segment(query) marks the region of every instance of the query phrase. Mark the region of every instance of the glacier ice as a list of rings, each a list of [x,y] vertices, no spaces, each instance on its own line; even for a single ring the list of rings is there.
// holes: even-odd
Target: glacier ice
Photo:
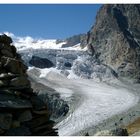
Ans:
[[[130,112],[131,108],[136,108],[134,107],[138,105],[139,101],[138,88],[137,86],[136,90],[131,84],[126,85],[122,83],[118,80],[116,75],[114,71],[110,68],[87,55],[87,52],[79,49],[79,44],[74,49],[70,46],[69,48],[61,49],[61,44],[56,44],[56,40],[32,40],[32,38],[19,38],[15,44],[19,52],[24,60],[30,67],[27,74],[37,82],[47,87],[51,87],[52,88],[59,93],[62,100],[66,101],[69,106],[69,111],[64,118],[57,123],[55,127],[58,128],[59,135],[63,136],[76,135],[84,135],[88,132],[89,135],[94,135],[96,131],[106,128],[112,127],[116,121],[120,125],[125,124],[129,122],[135,118],[129,117],[128,113],[134,113],[136,117],[140,116],[140,111],[139,107]],[[51,60],[55,65],[55,67],[49,68],[40,69],[29,65],[29,61],[34,55]],[[66,68],[64,64],[68,62],[71,63],[72,67]],[[124,117],[124,121],[119,123],[120,117]],[[54,118],[56,119],[56,115]]]

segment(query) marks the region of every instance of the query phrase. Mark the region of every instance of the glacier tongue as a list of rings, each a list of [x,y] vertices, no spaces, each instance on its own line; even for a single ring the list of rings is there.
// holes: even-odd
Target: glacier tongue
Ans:
[[[109,84],[101,82],[95,82],[94,80],[88,79],[69,79],[62,77],[64,76],[60,74],[56,71],[53,71],[53,74],[45,75],[44,76],[44,77],[39,78],[41,83],[47,86],[53,87],[56,91],[60,93],[60,97],[64,100],[69,104],[69,111],[65,118],[58,123],[57,123],[55,127],[58,128],[59,135],[61,136],[80,135],[84,135],[88,132],[90,135],[94,135],[95,133],[98,129],[100,130],[105,128],[109,128],[115,125],[116,121],[118,126],[124,124],[126,124],[135,118],[131,118],[123,119],[127,122],[119,122],[119,120],[123,116],[123,117],[128,116],[129,110],[137,105],[139,101],[139,96],[136,95],[132,89],[132,91],[117,80],[115,80],[114,85],[111,80]],[[113,121],[107,123],[106,119],[107,120],[115,116],[117,116]],[[43,70],[40,70],[40,76],[41,74]],[[127,112],[126,115],[122,115],[125,113],[123,112]]]

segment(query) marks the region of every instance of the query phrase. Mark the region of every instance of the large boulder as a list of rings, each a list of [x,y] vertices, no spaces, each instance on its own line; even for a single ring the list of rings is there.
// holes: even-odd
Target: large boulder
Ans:
[[[37,56],[32,56],[31,61],[30,59],[29,64],[31,64],[33,66],[40,68],[49,68],[54,66],[54,65],[50,60],[46,58],[42,58]]]

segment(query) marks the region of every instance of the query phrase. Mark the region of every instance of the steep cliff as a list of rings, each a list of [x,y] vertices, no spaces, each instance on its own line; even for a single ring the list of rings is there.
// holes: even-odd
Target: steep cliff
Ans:
[[[30,83],[30,82],[26,73],[27,67],[24,65],[22,60],[20,56],[16,52],[16,48],[12,44],[12,39],[5,35],[1,35],[0,38],[0,112],[0,135],[11,136],[17,136],[46,135],[57,135],[57,133],[53,128],[53,126],[54,122],[50,120],[50,114],[47,108],[47,105],[38,97],[36,93],[35,94],[31,88]]]
[[[96,55],[102,63],[107,65],[111,67],[117,72],[120,77],[127,77],[135,79],[140,80],[140,5],[130,4],[131,5],[125,4],[112,4],[110,5],[103,5],[98,12],[96,17],[96,21],[95,25],[91,28],[87,35],[88,35],[87,42],[88,40],[88,49],[92,54],[96,54]]]

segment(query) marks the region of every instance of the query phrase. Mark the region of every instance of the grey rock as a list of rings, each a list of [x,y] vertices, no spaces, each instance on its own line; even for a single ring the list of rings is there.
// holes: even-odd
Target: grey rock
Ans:
[[[21,124],[20,121],[17,120],[13,120],[12,123],[11,128],[15,128],[20,127]],[[17,112],[16,113],[17,115]]]
[[[18,97],[12,95],[6,94],[0,94],[0,108],[3,109],[25,109],[32,108],[32,105],[30,101],[25,99],[21,99]]]
[[[43,110],[44,112],[44,108],[46,113],[47,109],[46,110],[47,107],[45,103],[44,103],[42,99],[41,99],[37,96],[32,96],[31,98],[31,102],[33,106],[35,111]]]
[[[7,89],[0,89],[0,94],[8,94],[13,95],[13,91],[11,91]]]
[[[0,87],[7,87],[9,85],[9,81],[5,80],[0,80]]]
[[[54,122],[52,121],[48,121],[48,122],[41,125],[33,129],[33,132],[37,132],[43,129],[47,129],[46,130],[48,129],[49,131],[49,127],[51,131],[52,129],[51,130],[52,127]]]
[[[1,51],[4,47],[5,46],[4,43],[0,43],[0,49]]]
[[[6,69],[10,72],[16,74],[21,74],[25,73],[25,72],[27,68],[21,61],[11,58],[3,56],[1,59],[2,64],[3,64],[5,69]]]
[[[49,117],[46,115],[47,116],[43,115],[41,115],[37,117],[32,119],[29,123],[29,125],[31,129],[36,128],[48,122],[49,121]]]
[[[4,49],[2,50],[1,51],[2,55],[4,55],[4,56],[13,58],[14,57],[13,53],[12,53],[9,51],[5,49]]]
[[[5,134],[7,136],[30,136],[31,134],[31,132],[28,127],[27,127],[21,126],[23,127],[12,128],[8,130]]]
[[[19,117],[18,119],[21,123],[22,122],[28,121],[32,119],[32,115],[30,110],[25,110],[27,111],[22,112]]]
[[[0,129],[0,130],[0,135],[3,135],[5,131],[6,130]]]
[[[26,76],[19,76],[21,77],[17,77],[11,80],[10,85],[11,86],[16,87],[20,87],[20,90],[22,88],[26,88],[30,87],[30,83]]]
[[[0,75],[0,80],[3,79],[7,79],[8,77],[8,73],[3,73],[1,74]]]
[[[33,113],[40,115],[48,115],[49,113],[47,109],[46,108],[43,110],[33,110]]]
[[[6,73],[1,73],[0,76],[0,80],[6,79],[10,79],[20,76],[18,74]]]
[[[54,131],[56,130],[54,129],[52,129],[54,122],[55,121],[50,121],[52,120],[48,121],[47,122],[42,124],[42,125],[32,128],[33,134],[34,135],[38,135],[42,136],[45,135],[49,135],[54,134],[55,135],[58,133]],[[46,132],[46,130],[47,130],[47,131]]]
[[[11,126],[12,122],[12,114],[8,113],[0,113],[0,129],[8,130]]]
[[[17,56],[16,51],[16,50],[15,46],[3,43],[0,43],[0,49],[3,54],[4,55],[8,53],[9,54],[10,52],[10,56],[11,54],[14,58],[15,57]],[[7,51],[8,51],[8,52],[7,53]]]
[[[45,130],[41,132],[39,130],[39,133],[37,133],[38,136],[58,136],[58,132],[56,131],[54,130],[56,129],[47,130],[43,129]],[[34,134],[36,137],[36,133]]]

